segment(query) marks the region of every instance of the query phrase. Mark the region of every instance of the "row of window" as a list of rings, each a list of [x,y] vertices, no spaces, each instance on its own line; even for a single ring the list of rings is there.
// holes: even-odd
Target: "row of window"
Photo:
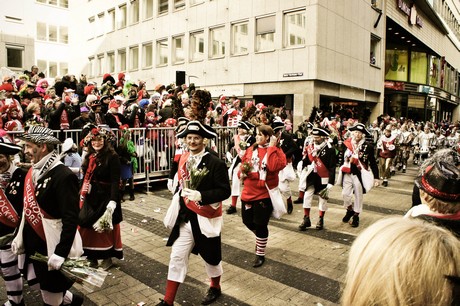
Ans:
[[[69,40],[68,27],[64,26],[58,26],[41,22],[37,22],[37,25],[36,32],[37,30],[36,39],[40,41],[56,42],[66,44],[68,44]]]
[[[69,1],[67,0],[36,0],[37,3],[46,4],[63,8],[68,8]]]
[[[117,50],[117,58],[115,62],[115,52],[107,52],[107,57],[102,54],[90,58],[92,68],[89,74],[95,76],[103,74],[106,70],[110,72],[139,69],[139,45],[129,47],[129,62],[127,67],[126,49]],[[180,64],[185,62],[187,54],[185,45],[186,41],[186,35],[178,35],[171,38],[157,40],[155,66],[165,66],[169,64]],[[284,13],[284,47],[290,47],[305,46],[306,32],[305,10]],[[258,52],[275,50],[276,15],[255,18],[255,51]],[[249,20],[231,24],[231,34],[230,55],[247,55],[250,49]],[[222,58],[228,53],[227,38],[227,31],[225,25],[208,29],[208,58]],[[188,34],[188,58],[190,62],[205,60],[205,31],[201,30]],[[153,43],[143,43],[142,48],[142,68],[148,68],[153,66]],[[106,61],[104,65],[104,56]]]

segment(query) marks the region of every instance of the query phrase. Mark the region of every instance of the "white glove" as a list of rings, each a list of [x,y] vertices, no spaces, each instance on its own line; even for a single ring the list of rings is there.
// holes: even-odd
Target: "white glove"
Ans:
[[[168,179],[167,186],[168,190],[172,193],[174,192],[173,187],[173,179]]]
[[[54,254],[49,258],[48,263],[48,270],[59,270],[64,262],[65,260],[65,258],[57,255],[55,254]]]
[[[326,187],[329,191],[333,186],[333,185],[328,183]]]
[[[12,240],[11,246],[11,250],[15,255],[24,254],[25,250],[24,249],[20,244],[16,238]]]
[[[107,206],[106,205],[107,210],[111,211],[111,213],[113,213],[116,207],[116,202],[112,200],[110,201],[109,202]]]
[[[189,200],[197,202],[201,201],[202,197],[200,192],[199,191],[186,188],[182,190],[182,196],[184,196],[188,198]]]

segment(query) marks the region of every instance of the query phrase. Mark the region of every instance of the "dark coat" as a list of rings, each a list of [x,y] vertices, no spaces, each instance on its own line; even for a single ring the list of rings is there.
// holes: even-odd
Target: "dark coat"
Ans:
[[[121,125],[127,124],[126,118],[121,114],[120,113],[114,114],[107,112],[105,115],[105,121],[107,125],[109,125],[110,128],[114,128],[117,129],[120,127],[115,118],[117,115],[121,123]]]
[[[217,203],[223,201],[229,197],[231,193],[231,189],[229,181],[228,174],[225,162],[212,153],[204,155],[198,167],[199,169],[205,167],[210,171],[203,179],[197,189],[201,194],[202,198],[201,205],[207,205]],[[212,265],[216,265],[222,260],[221,251],[221,236],[208,238],[202,234],[198,224],[197,214],[186,207],[182,197],[180,198],[180,208],[179,215],[167,243],[167,246],[172,246],[174,242],[179,236],[179,228],[181,223],[186,222],[191,222],[195,243],[194,249],[191,251],[195,254],[200,254],[203,259],[208,263]]]
[[[9,182],[4,191],[6,196],[12,205],[19,217],[21,217],[23,210],[23,202],[24,186],[24,182],[26,173],[25,169],[17,168],[13,173]],[[15,228],[9,227],[0,222],[0,237],[10,234],[14,232]]]
[[[326,167],[328,169],[329,175],[328,184],[322,184],[321,177],[316,173],[312,171],[308,176],[306,185],[307,187],[313,185],[315,188],[315,193],[317,193],[323,189],[329,184],[333,185],[335,184],[336,156],[335,148],[329,144],[327,144],[317,153],[321,161]],[[309,157],[307,156],[303,161],[303,168],[311,164]]]
[[[48,127],[53,130],[60,130],[60,119],[64,109],[66,110],[68,117],[68,121],[69,127],[73,120],[79,115],[79,110],[77,113],[76,109],[78,106],[69,105],[63,102],[59,105],[57,109],[53,110],[49,113],[49,125]]]
[[[91,190],[87,195],[84,202],[83,207],[80,213],[80,226],[88,228],[92,228],[92,226],[103,214],[109,201],[114,200],[117,204],[115,210],[112,216],[112,220],[113,224],[117,224],[123,221],[120,200],[120,161],[119,157],[116,153],[107,158],[108,164],[103,165],[98,162],[91,179]]]
[[[77,230],[77,226],[79,209],[79,193],[78,178],[69,168],[62,164],[59,164],[48,172],[38,180],[35,190],[36,199],[42,210],[54,218],[62,219],[63,227],[60,241],[57,245],[54,254],[66,258],[70,250]],[[40,283],[40,289],[52,292],[63,292],[67,290],[72,286],[73,282],[67,278],[59,271],[48,271],[48,267],[46,263],[41,263],[33,261],[35,271]],[[50,256],[53,254],[47,254],[46,242],[40,238],[26,220],[25,222],[23,236],[26,255],[30,256],[38,252],[44,255]]]

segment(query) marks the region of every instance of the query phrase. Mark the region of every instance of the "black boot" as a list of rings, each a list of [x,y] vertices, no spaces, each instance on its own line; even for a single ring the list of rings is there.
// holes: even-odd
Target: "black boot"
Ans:
[[[293,210],[293,206],[292,201],[288,201],[287,204],[287,213],[290,214],[291,214]]]
[[[320,216],[318,221],[316,225],[316,229],[318,230],[322,230],[324,226],[324,218],[321,216]]]
[[[265,261],[265,256],[256,255],[255,262],[254,260],[253,267],[255,268],[259,267],[263,265]]]
[[[299,230],[302,231],[306,231],[307,227],[311,227],[311,222],[309,217],[308,216],[304,216],[303,220],[301,224],[300,226],[299,224]]]
[[[201,303],[201,305],[208,305],[212,303],[217,300],[217,298],[221,296],[221,289],[219,288],[210,287],[207,292],[205,297],[204,298]]]
[[[353,215],[352,221],[350,223],[351,226],[354,227],[358,227],[359,225],[359,216],[357,215]]]
[[[227,210],[226,211],[227,214],[233,214],[237,212],[237,211],[236,207],[232,206],[229,206]]]
[[[345,223],[347,223],[351,218],[354,214],[354,211],[351,209],[347,209],[346,215],[343,217],[342,221]]]

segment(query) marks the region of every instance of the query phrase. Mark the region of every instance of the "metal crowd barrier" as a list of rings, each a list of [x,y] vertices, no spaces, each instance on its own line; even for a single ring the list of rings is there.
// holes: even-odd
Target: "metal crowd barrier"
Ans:
[[[130,128],[132,140],[135,143],[138,162],[138,168],[134,174],[134,184],[148,184],[151,182],[167,180],[171,167],[174,156],[176,141],[174,128],[166,127],[159,127],[157,128]],[[232,142],[233,136],[237,131],[237,128],[221,127],[214,127],[218,136],[213,141],[208,143],[208,146],[213,146],[221,159],[226,160],[226,153],[229,149],[229,143]],[[78,148],[81,140],[81,129],[76,130],[54,130],[56,137],[62,141],[71,137]],[[7,132],[12,138],[23,133],[16,132]],[[120,136],[116,129],[112,129],[117,138],[117,143]],[[62,148],[58,146],[59,152]]]

